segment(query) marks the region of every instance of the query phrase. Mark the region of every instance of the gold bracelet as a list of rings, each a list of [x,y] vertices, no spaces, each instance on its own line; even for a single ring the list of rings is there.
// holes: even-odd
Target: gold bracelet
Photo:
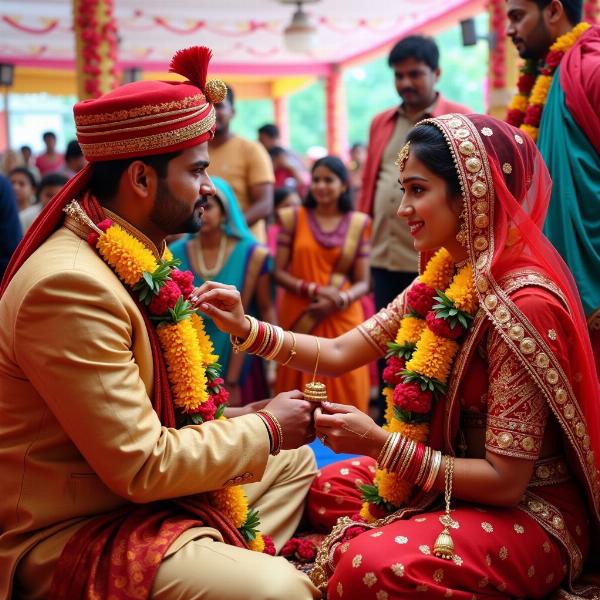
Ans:
[[[230,339],[233,349],[235,353],[243,352],[253,344],[256,339],[259,329],[258,322],[255,318],[248,315],[244,315],[245,319],[250,323],[250,331],[248,335],[244,341],[240,341],[238,337],[230,335]]]
[[[386,456],[388,450],[391,443],[392,438],[395,434],[395,432],[390,434],[389,434],[379,454],[377,459],[377,463],[380,467],[381,468],[384,463],[384,459]]]
[[[410,439],[403,435],[399,434],[399,443],[395,449],[391,452],[387,469],[390,472],[396,473],[397,471],[398,464],[406,452],[411,441]]]
[[[293,357],[297,354],[296,349],[297,342],[296,337],[293,331],[289,331],[290,334],[292,339],[292,344],[290,350],[289,355],[285,362],[281,363],[281,366],[286,366],[291,361]]]
[[[395,440],[395,433],[390,433],[377,459],[377,463],[380,469],[384,469],[386,466],[389,458],[390,450]]]
[[[422,480],[426,475],[431,456],[431,447],[426,445],[423,457],[415,482],[416,485],[421,486]]]
[[[428,492],[431,490],[437,478],[441,464],[442,454],[439,450],[434,451],[430,466],[429,474],[425,482],[422,487],[423,491]]]
[[[404,451],[404,455],[400,466],[397,470],[397,473],[400,478],[403,478],[407,471],[413,456],[416,450],[416,442],[413,440],[409,440],[405,447]]]

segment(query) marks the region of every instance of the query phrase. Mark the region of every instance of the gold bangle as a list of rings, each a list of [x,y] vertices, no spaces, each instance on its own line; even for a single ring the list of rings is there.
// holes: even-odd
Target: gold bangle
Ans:
[[[435,450],[431,462],[428,476],[425,482],[422,487],[423,491],[428,492],[431,490],[437,478],[441,464],[442,454],[439,450]]]
[[[405,454],[408,450],[409,445],[411,440],[405,436],[399,434],[400,436],[400,442],[394,450],[394,452],[390,454],[389,463],[387,469],[390,472],[397,473],[398,464],[405,459]]]
[[[416,449],[416,442],[413,440],[409,440],[409,441],[405,448],[404,453],[400,467],[397,472],[398,476],[401,478],[403,478],[407,471],[411,461]]]
[[[377,460],[377,464],[381,467],[384,463],[384,459],[387,453],[389,447],[391,443],[392,438],[395,434],[395,432],[389,434],[378,456]]]
[[[316,356],[314,369],[313,376],[313,382],[315,381],[320,357],[320,344],[319,337],[317,336],[313,336],[316,342]]]
[[[415,484],[421,486],[422,480],[427,472],[427,468],[429,464],[431,455],[431,447],[426,445],[424,452],[422,460],[417,476],[415,480]]]
[[[401,436],[397,431],[392,435],[394,436],[390,445],[388,448],[386,456],[384,456],[383,460],[383,464],[388,471],[393,458],[396,455],[398,447],[402,442]]]
[[[286,366],[291,361],[293,357],[297,354],[296,349],[297,342],[296,337],[293,331],[289,331],[290,334],[292,339],[292,344],[290,350],[289,355],[285,362],[281,363],[281,366]]]
[[[233,349],[235,353],[243,352],[253,344],[257,336],[259,327],[258,326],[258,322],[255,318],[248,315],[244,315],[245,319],[250,323],[250,331],[248,335],[244,341],[240,341],[238,337],[230,335],[230,339]]]
[[[277,326],[273,326],[273,330],[276,338],[276,342],[273,349],[270,354],[264,357],[265,359],[269,360],[273,360],[279,353],[283,345],[284,341],[284,333],[281,327]]]

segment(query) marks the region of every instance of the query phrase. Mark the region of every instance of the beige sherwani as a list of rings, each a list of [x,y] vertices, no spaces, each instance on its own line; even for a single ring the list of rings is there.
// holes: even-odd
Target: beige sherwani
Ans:
[[[250,501],[270,514],[262,514],[263,528],[281,544],[300,520],[303,499],[314,473],[314,462],[305,449],[269,458],[269,438],[261,418],[251,415],[176,430],[163,427],[151,405],[153,370],[149,341],[143,318],[126,289],[86,241],[64,226],[51,236],[20,269],[0,301],[0,467],[2,486],[0,497],[0,599],[7,598],[13,585],[16,598],[43,598],[47,593],[56,560],[72,533],[93,516],[130,502],[141,503],[199,493],[237,483],[266,482],[247,486]],[[194,564],[194,547],[217,548],[211,555],[216,567],[211,570],[205,556],[197,565],[207,589],[194,593],[187,591],[179,597],[218,598],[222,590],[211,596],[210,572],[219,573],[218,560],[231,549],[237,560],[248,561],[250,572],[266,568],[281,572],[295,591],[288,597],[311,598],[316,594],[310,583],[282,560],[223,545],[216,529],[194,528],[176,542],[163,566],[167,567],[181,556]],[[173,574],[161,566],[156,584],[173,588]],[[229,574],[234,582],[236,568]]]

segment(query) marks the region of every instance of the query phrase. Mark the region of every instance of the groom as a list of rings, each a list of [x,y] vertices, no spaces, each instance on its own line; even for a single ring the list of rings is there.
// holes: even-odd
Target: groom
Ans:
[[[188,68],[177,71],[190,81],[136,81],[96,99],[78,103],[74,109],[78,138],[89,163],[47,205],[29,231],[9,265],[0,292],[0,356],[0,598],[112,598],[116,600],[190,598],[243,600],[277,598],[309,600],[320,595],[309,579],[281,558],[250,550],[235,525],[207,500],[207,493],[242,484],[250,507],[259,511],[262,531],[273,536],[277,548],[291,537],[302,515],[305,496],[316,472],[313,454],[303,445],[314,437],[311,406],[297,391],[279,395],[266,406],[280,428],[276,448],[270,422],[257,413],[176,428],[172,412],[172,391],[155,329],[144,306],[90,244],[90,226],[62,214],[66,204],[77,197],[97,224],[107,217],[119,224],[130,247],[155,261],[164,254],[165,236],[199,229],[205,196],[215,193],[208,173],[208,141],[214,133],[216,96],[205,80],[210,53],[205,47],[184,51]],[[247,514],[247,506],[239,499],[228,508]],[[185,373],[185,364],[175,359],[168,365]]]

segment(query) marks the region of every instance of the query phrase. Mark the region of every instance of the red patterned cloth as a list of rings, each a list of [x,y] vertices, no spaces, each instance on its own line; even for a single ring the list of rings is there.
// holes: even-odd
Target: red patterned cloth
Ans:
[[[521,597],[542,598],[551,592],[564,577],[567,562],[566,553],[557,540],[521,508],[482,507],[475,510],[467,504],[455,502],[451,517],[458,523],[458,528],[450,530],[455,546],[455,559],[448,561],[434,556],[431,550],[442,527],[438,518],[444,513],[441,509],[416,514],[381,527],[370,529],[337,545],[332,560],[333,573],[328,586],[328,599],[375,600],[422,597],[431,600],[451,597],[460,599]],[[372,478],[376,463],[371,458],[345,460],[325,467],[315,481],[309,497],[309,513],[312,523],[321,530],[330,531],[338,517],[357,513],[361,505],[360,494],[355,484]],[[554,486],[550,499],[556,502],[578,493],[576,485],[572,483]],[[581,513],[570,516],[572,528],[585,528],[585,505],[580,499],[580,506],[570,508]]]
[[[96,518],[76,532],[69,540],[58,561],[49,598],[59,600],[70,598],[109,598],[113,600],[138,600],[149,597],[153,582],[164,555],[171,545],[183,532],[192,527],[205,526],[213,527],[222,533],[226,542],[239,547],[248,547],[235,527],[200,498],[191,497],[184,500],[157,502],[140,506],[129,506]]]

